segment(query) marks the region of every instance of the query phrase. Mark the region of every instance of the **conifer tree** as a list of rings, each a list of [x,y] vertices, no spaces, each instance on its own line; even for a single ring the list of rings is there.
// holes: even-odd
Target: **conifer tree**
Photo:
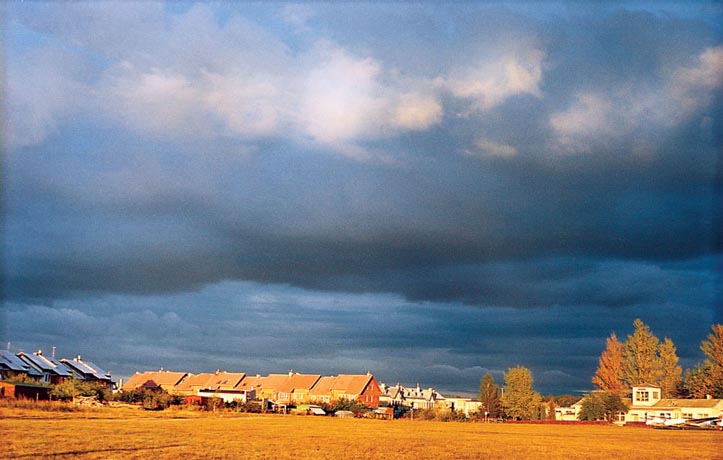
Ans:
[[[687,392],[687,397],[698,399],[704,398],[708,395],[713,395],[715,392],[712,383],[710,372],[710,367],[707,361],[695,366],[692,370],[688,369],[685,374],[685,388]]]
[[[623,345],[623,363],[624,377],[627,383],[631,386],[643,384],[655,384],[659,382],[661,375],[661,363],[658,353],[659,340],[650,330],[649,326],[645,325],[640,319],[635,319],[634,324],[635,330],[632,335],[628,335],[627,339]]]
[[[677,392],[681,381],[682,369],[678,363],[679,359],[676,353],[676,348],[671,339],[665,338],[659,347],[659,353],[661,368],[661,375],[660,384],[663,398],[669,398],[678,397]]]
[[[717,324],[712,326],[712,333],[708,334],[707,339],[702,342],[700,347],[707,358],[704,364],[707,369],[708,379],[707,386],[711,391],[711,396],[718,398],[723,398],[723,324]]]
[[[622,343],[618,341],[616,334],[613,332],[606,342],[606,348],[602,353],[599,359],[599,366],[591,382],[602,390],[623,396],[627,393],[628,389],[624,381],[623,364],[623,348]]]
[[[489,373],[486,373],[481,380],[480,385],[479,401],[481,402],[481,409],[483,412],[487,412],[487,415],[492,418],[496,418],[499,414],[500,410],[500,400],[499,387],[495,384],[493,376]]]

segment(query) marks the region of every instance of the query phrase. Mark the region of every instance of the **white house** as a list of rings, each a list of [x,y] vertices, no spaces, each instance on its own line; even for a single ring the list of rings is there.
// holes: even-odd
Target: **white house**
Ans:
[[[674,399],[662,398],[660,387],[652,385],[641,385],[632,388],[632,404],[625,416],[625,422],[644,422],[654,420],[693,419],[723,416],[723,399],[708,398],[704,399]]]

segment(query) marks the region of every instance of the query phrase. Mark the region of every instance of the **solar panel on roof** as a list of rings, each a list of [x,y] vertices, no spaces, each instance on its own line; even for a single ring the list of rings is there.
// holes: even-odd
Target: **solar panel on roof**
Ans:
[[[105,371],[93,363],[87,361],[83,361],[83,365],[84,364],[93,371],[93,372],[99,379],[107,378],[109,374]]]
[[[66,367],[63,363],[56,359],[52,357],[44,357],[49,361],[55,366],[54,371],[57,375],[62,376],[68,376],[72,375],[72,371]]]
[[[27,372],[30,366],[25,363],[11,352],[6,350],[0,350],[0,363],[9,369],[15,371],[23,372]]]

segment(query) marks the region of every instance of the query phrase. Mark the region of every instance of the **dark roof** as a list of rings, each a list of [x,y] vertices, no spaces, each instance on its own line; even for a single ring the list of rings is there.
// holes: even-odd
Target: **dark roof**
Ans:
[[[36,368],[42,371],[50,372],[63,377],[71,376],[71,372],[65,365],[55,358],[45,356],[38,352],[30,354],[22,352],[17,354],[20,358]]]
[[[0,350],[0,369],[4,369],[19,372],[30,372],[30,366],[15,355],[11,352],[6,350]]]
[[[91,362],[82,360],[80,356],[70,360],[66,359],[62,359],[61,362],[74,371],[86,378],[90,377],[99,380],[110,381],[111,378],[109,374]]]

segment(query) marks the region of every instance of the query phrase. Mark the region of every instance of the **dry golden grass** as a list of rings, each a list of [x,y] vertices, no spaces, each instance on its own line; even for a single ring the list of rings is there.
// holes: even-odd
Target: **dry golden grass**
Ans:
[[[110,459],[373,459],[434,459],[443,458],[466,459],[622,459],[650,460],[687,459],[693,460],[723,459],[723,433],[703,431],[670,431],[610,426],[574,426],[388,421],[273,415],[216,415],[182,411],[152,413],[129,409],[110,409],[73,413],[53,413],[3,408],[0,412],[1,457],[11,459],[55,458]]]

